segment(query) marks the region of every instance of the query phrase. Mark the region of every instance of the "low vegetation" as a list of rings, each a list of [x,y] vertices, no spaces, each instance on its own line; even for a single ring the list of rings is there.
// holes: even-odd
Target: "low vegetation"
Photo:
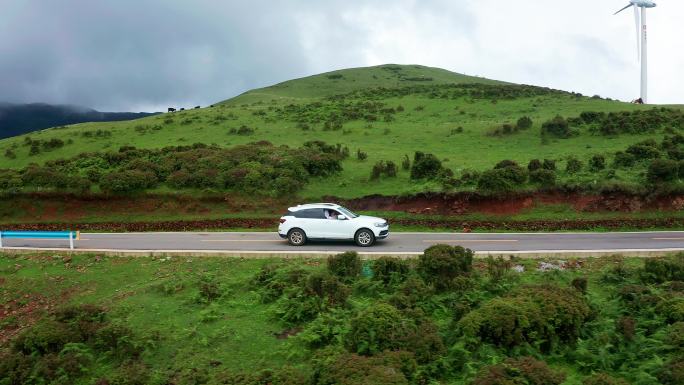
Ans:
[[[141,384],[354,385],[397,384],[490,385],[503,384],[567,385],[681,384],[684,353],[684,255],[649,259],[611,257],[596,259],[556,261],[502,259],[477,260],[467,248],[440,245],[429,248],[415,261],[387,257],[364,262],[352,251],[323,260],[246,260],[211,258],[105,258],[98,256],[0,256],[0,384]]]

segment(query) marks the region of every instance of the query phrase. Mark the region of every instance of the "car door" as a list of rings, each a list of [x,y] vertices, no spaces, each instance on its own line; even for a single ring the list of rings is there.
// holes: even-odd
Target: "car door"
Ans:
[[[354,225],[353,220],[347,218],[343,220],[339,219],[326,219],[323,225],[324,238],[329,239],[352,239],[354,235]],[[344,215],[340,212],[332,209],[327,209],[336,213],[335,218]]]
[[[326,238],[324,225],[326,221],[323,208],[317,209],[306,209],[296,212],[296,216],[298,219],[298,224],[310,239],[319,239]]]

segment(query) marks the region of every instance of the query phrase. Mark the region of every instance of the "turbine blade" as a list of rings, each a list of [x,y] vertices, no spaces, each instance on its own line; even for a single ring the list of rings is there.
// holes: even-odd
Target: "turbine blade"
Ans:
[[[631,3],[629,4],[623,8],[618,11],[613,14],[616,15],[621,12],[629,8],[629,7],[634,6]]]
[[[635,4],[634,9],[635,21],[637,45],[637,57],[638,61],[641,61],[641,22],[640,9]]]

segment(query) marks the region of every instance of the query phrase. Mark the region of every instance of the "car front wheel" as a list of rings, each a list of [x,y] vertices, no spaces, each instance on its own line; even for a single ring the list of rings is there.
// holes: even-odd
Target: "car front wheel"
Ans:
[[[375,241],[375,237],[374,235],[370,230],[366,229],[361,229],[356,233],[355,237],[355,241],[358,246],[363,247],[368,247],[373,245]]]
[[[306,236],[303,230],[299,229],[292,229],[288,234],[288,241],[290,245],[297,246],[301,246],[305,244],[306,242]]]

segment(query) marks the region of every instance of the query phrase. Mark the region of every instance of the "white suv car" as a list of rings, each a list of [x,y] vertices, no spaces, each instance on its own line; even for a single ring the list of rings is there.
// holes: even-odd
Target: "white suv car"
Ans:
[[[290,244],[296,246],[304,245],[309,240],[354,240],[358,246],[368,247],[374,244],[377,239],[383,239],[389,237],[389,223],[384,219],[359,215],[339,205],[330,203],[301,205],[289,208],[287,214],[281,217],[278,232],[281,238],[287,239]]]

